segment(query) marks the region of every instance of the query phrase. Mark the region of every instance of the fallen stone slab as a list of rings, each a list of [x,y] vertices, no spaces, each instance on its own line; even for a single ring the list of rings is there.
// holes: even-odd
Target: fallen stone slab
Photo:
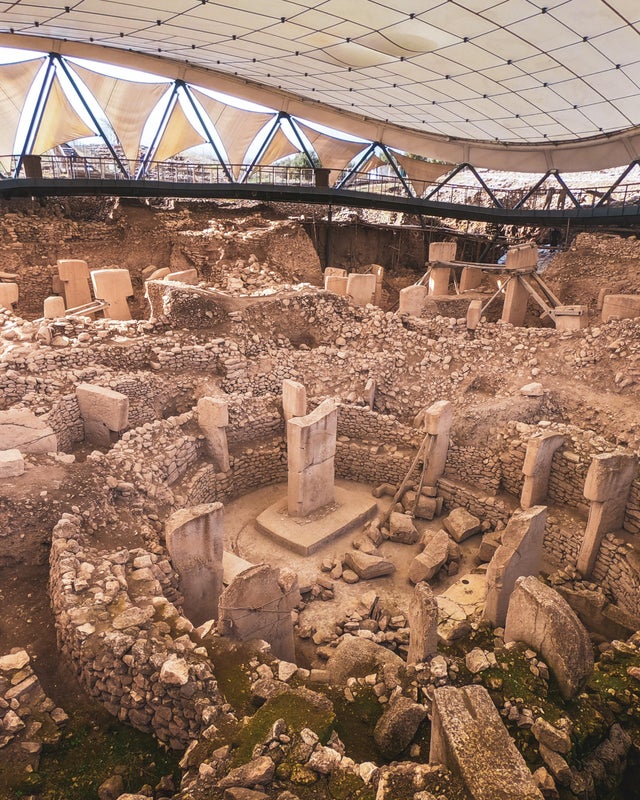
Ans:
[[[440,642],[446,645],[450,645],[455,641],[469,635],[472,629],[468,616],[462,607],[451,599],[441,595],[438,598],[438,638]]]
[[[263,785],[271,782],[275,771],[275,763],[269,756],[261,756],[248,763],[231,770],[227,775],[218,782],[218,788],[235,787],[250,787],[256,785]]]
[[[379,671],[384,667],[397,672],[405,668],[405,662],[394,652],[371,640],[353,636],[347,636],[342,639],[331,655],[326,664],[326,669],[329,675],[330,682],[339,685],[344,685],[350,677],[363,677],[368,674]]]
[[[25,470],[24,460],[20,450],[14,448],[7,450],[0,450],[0,478],[16,477],[22,475]]]
[[[391,759],[397,756],[408,747],[427,714],[426,708],[422,705],[414,702],[405,696],[401,695],[390,703],[378,721],[374,729],[374,739],[380,751],[386,758]]]
[[[58,452],[57,438],[53,430],[44,419],[38,417],[30,411],[18,409],[0,411],[0,450],[18,449],[22,453],[35,453]]]
[[[432,710],[431,744],[429,760],[431,764],[443,764],[453,772],[460,775],[471,797],[476,800],[544,800],[542,795],[522,756],[516,747],[486,689],[481,686],[466,686],[461,688],[443,687],[435,689]]]
[[[396,570],[395,564],[387,559],[380,556],[370,555],[361,551],[351,551],[346,553],[343,559],[344,566],[357,574],[360,579],[371,579],[391,574]]]
[[[524,642],[540,653],[557,680],[562,696],[566,699],[573,697],[583,688],[593,670],[594,664],[593,649],[587,632],[577,616],[560,594],[533,576],[517,578],[510,602],[505,624],[505,642],[514,641]]]
[[[448,516],[443,519],[443,525],[447,531],[455,541],[459,543],[480,532],[481,528],[481,521],[464,508],[460,507],[452,510]]]
[[[413,491],[409,491],[402,497],[402,504],[405,510],[414,513],[416,518],[420,519],[431,520],[441,511],[442,498],[430,497],[421,494],[414,512],[413,511],[415,503],[416,493]]]
[[[393,541],[406,544],[414,544],[418,541],[419,535],[412,518],[406,514],[396,512],[392,512],[389,519],[389,529],[390,533],[389,538]]]
[[[409,579],[415,584],[421,581],[427,581],[434,577],[447,560],[449,553],[449,546],[450,540],[448,534],[442,529],[435,533],[423,551],[414,558],[410,566],[408,574]]]

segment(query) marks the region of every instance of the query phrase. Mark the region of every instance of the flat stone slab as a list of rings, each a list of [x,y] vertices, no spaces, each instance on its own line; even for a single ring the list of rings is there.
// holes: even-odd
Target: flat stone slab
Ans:
[[[20,450],[14,448],[6,450],[0,450],[0,478],[16,477],[21,475],[25,472],[24,460]]]
[[[369,491],[358,488],[345,489],[335,485],[335,502],[307,517],[291,517],[288,513],[286,496],[270,506],[257,517],[256,524],[257,528],[287,548],[303,555],[309,555],[318,550],[321,546],[371,519],[377,512],[377,505],[372,499]]]
[[[222,562],[223,566],[223,582],[225,586],[229,585],[238,574],[249,568],[254,566],[254,564],[226,550],[223,553],[223,558]]]

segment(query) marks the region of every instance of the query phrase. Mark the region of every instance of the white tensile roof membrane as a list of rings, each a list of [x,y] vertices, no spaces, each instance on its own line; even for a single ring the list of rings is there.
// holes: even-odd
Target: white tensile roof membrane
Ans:
[[[640,55],[640,2],[636,0],[299,0],[147,0],[144,6],[133,0],[76,0],[67,6],[46,0],[0,2],[0,44],[48,50],[130,66],[230,93],[402,150],[455,163],[467,161],[480,166],[527,171],[594,169],[628,163],[640,154]]]

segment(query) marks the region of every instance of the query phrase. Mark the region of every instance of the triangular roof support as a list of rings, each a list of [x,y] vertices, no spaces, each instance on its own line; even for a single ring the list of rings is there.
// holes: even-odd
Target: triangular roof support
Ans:
[[[285,112],[279,112],[272,124],[272,126],[259,149],[248,168],[245,171],[239,183],[246,183],[253,170],[264,154],[280,126],[280,122]]]
[[[311,168],[315,168],[314,162],[307,148],[295,123],[295,120],[288,114],[284,113],[282,117],[288,120],[290,126],[295,134],[299,144],[302,151],[306,157]]]
[[[467,162],[459,165],[451,172],[446,176],[444,180],[425,196],[424,200],[430,200],[442,188],[461,172],[466,169],[470,171],[490,198],[496,208],[503,208],[503,205],[475,168],[474,166]]]
[[[350,169],[344,175],[334,186],[335,189],[340,189],[357,173],[359,168],[365,163],[367,159],[375,153],[376,144],[372,143],[358,160],[356,164]]]
[[[615,190],[633,169],[640,164],[640,159],[636,159],[631,162],[596,204],[595,207],[600,207],[606,204]]]
[[[378,142],[377,145],[388,160],[394,171],[401,182],[406,192],[408,197],[414,197],[416,196],[402,174],[401,174],[399,166],[393,157],[391,153],[384,144]]]
[[[18,177],[24,158],[31,150],[37,137],[38,132],[49,95],[51,91],[55,71],[53,58],[50,54],[45,72],[25,138],[22,150],[15,168],[14,177]]]
[[[52,53],[50,58],[54,59],[56,64],[59,64],[66,77],[69,81],[85,110],[89,115],[93,123],[96,127],[101,138],[108,148],[118,167],[122,173],[123,177],[130,178],[129,174],[105,133],[98,120],[77,85],[71,73],[62,57],[56,53]]]
[[[143,178],[148,165],[152,160],[153,155],[157,148],[162,135],[170,117],[172,111],[178,99],[178,82],[174,81],[170,96],[159,124],[157,128],[152,141],[136,172],[135,179],[139,180]]]
[[[230,171],[218,148],[204,119],[187,84],[182,80],[177,80],[176,84],[178,88],[182,89],[184,94],[187,98],[198,120],[204,131],[208,141],[222,166],[225,174],[230,183],[235,182],[233,176]]]

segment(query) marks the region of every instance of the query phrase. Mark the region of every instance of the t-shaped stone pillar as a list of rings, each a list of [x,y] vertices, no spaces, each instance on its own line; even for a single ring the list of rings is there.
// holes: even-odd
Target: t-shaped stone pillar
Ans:
[[[329,399],[322,402],[316,409],[306,416],[293,418],[287,422],[288,473],[288,514],[295,517],[306,516],[334,502],[335,497],[334,486],[335,473],[334,469],[337,429],[337,407],[333,400]]]
[[[183,605],[185,616],[196,626],[218,617],[218,602],[223,589],[223,507],[221,503],[213,503],[200,505],[178,511],[171,515],[165,525],[167,548],[174,566],[179,574],[181,589],[184,599]]]
[[[83,383],[76,386],[76,394],[85,430],[85,437],[86,441],[103,446],[108,446],[118,440],[122,432],[129,426],[129,398],[121,393],[102,386]]]
[[[435,486],[438,480],[444,473],[449,443],[449,435],[453,417],[453,407],[451,403],[443,400],[435,403],[425,411],[425,426],[426,432],[435,438],[431,444],[429,455],[429,462],[426,469],[424,479],[424,486]]]
[[[219,472],[227,472],[230,468],[228,445],[226,429],[229,423],[228,404],[226,399],[206,396],[199,399],[197,406],[198,425],[206,437],[208,454]]]
[[[13,305],[17,303],[19,298],[19,288],[17,283],[4,283],[0,282],[0,305],[10,310],[12,310]]]
[[[357,305],[363,306],[373,303],[375,298],[377,280],[375,275],[369,274],[352,273],[348,275],[347,290],[347,296]]]
[[[57,261],[58,277],[62,284],[62,291],[64,295],[65,304],[67,308],[74,308],[85,305],[92,302],[91,294],[89,284],[89,269],[86,261],[77,259],[64,259]]]
[[[401,289],[399,295],[399,315],[408,314],[420,318],[423,314],[426,300],[429,294],[429,288],[423,285],[413,285]]]
[[[46,298],[43,303],[43,317],[46,319],[53,319],[63,317],[65,316],[65,302],[63,297],[57,295],[53,295]]]
[[[523,510],[546,502],[552,461],[554,454],[563,444],[565,438],[560,434],[548,432],[538,436],[532,437],[528,442],[522,471],[525,477],[521,494],[521,505]]]
[[[105,269],[91,271],[91,278],[96,299],[109,303],[104,312],[106,318],[120,320],[131,320],[130,310],[126,299],[134,294],[128,269]]]
[[[437,601],[428,583],[420,582],[415,585],[414,593],[409,605],[408,616],[410,631],[410,637],[407,664],[413,664],[423,662],[428,658],[436,654],[438,639],[437,631],[438,619],[438,608]]]
[[[622,527],[631,485],[638,473],[638,459],[634,454],[608,454],[594,455],[585,481],[584,496],[590,501],[589,514],[583,541],[578,558],[577,567],[583,576],[588,576],[592,571],[596,561],[602,539],[606,533],[617,530]]]
[[[285,423],[294,417],[301,417],[306,415],[307,407],[306,389],[302,383],[288,379],[284,379],[282,385],[282,394],[283,412]]]

